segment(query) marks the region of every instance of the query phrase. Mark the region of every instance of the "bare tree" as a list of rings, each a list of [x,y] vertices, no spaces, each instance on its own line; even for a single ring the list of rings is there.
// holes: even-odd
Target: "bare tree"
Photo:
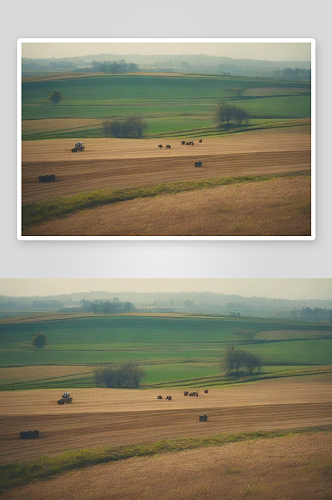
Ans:
[[[261,371],[262,363],[259,357],[247,351],[239,349],[233,346],[228,346],[225,353],[224,357],[221,362],[221,367],[228,375],[239,374],[241,368],[246,368],[251,375],[256,369],[257,372]]]
[[[141,138],[146,130],[148,126],[147,122],[139,115],[133,115],[124,120],[113,119],[111,120],[109,119],[103,122],[103,130],[104,136],[109,137],[111,136],[119,138]]]
[[[101,366],[94,368],[94,381],[97,386],[106,385],[106,387],[127,388],[139,388],[141,381],[145,375],[144,369],[142,369],[137,361],[131,361],[121,365],[121,366],[117,368],[113,368],[109,365]]]
[[[243,123],[248,125],[249,121],[249,117],[247,112],[239,107],[227,104],[223,101],[218,106],[216,110],[214,118],[217,124],[217,127],[220,128],[224,127],[229,128],[231,122],[233,119],[238,126],[242,126]]]

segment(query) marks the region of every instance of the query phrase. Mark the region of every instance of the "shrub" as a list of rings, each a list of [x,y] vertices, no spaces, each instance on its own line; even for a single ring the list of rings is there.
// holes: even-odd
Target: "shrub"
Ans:
[[[62,99],[62,93],[60,91],[56,90],[55,90],[50,93],[48,98],[51,102],[56,104],[60,102]]]
[[[31,342],[35,347],[40,348],[45,347],[43,346],[47,344],[46,340],[47,338],[45,334],[43,333],[38,333],[32,338]]]

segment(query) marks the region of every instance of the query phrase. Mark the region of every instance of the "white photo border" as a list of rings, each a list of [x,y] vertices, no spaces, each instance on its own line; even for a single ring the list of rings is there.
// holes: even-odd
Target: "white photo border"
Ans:
[[[83,241],[88,240],[103,241],[108,240],[137,241],[141,240],[168,241],[193,241],[197,240],[206,241],[212,240],[216,241],[229,240],[236,241],[251,240],[255,241],[296,240],[302,240],[311,241],[316,239],[316,40],[312,38],[18,38],[17,43],[17,239],[21,241],[36,240],[78,240]],[[130,43],[198,43],[202,44],[207,43],[303,43],[311,44],[311,236],[305,236],[22,236],[22,83],[22,45],[27,43]]]

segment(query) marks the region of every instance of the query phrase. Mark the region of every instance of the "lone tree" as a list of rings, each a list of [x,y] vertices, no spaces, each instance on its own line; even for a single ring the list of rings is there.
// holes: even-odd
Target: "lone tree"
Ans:
[[[62,93],[60,91],[56,90],[55,90],[50,93],[48,98],[52,103],[57,104],[62,100]]]
[[[214,119],[216,122],[218,128],[229,128],[232,123],[240,127],[243,125],[241,124],[247,125],[249,122],[249,117],[247,112],[241,108],[233,105],[227,104],[224,101],[219,104],[215,113]]]
[[[42,348],[47,344],[46,340],[47,338],[45,334],[43,333],[38,333],[32,338],[31,342],[33,346],[38,348]]]

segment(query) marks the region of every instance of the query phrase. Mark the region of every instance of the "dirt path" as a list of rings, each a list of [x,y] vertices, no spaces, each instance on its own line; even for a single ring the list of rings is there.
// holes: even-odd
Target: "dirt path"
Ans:
[[[72,392],[74,399],[73,405],[57,406],[56,401],[61,394],[60,390],[39,390],[2,393],[0,436],[2,444],[0,454],[0,463],[62,453],[69,449],[74,450],[90,447],[100,447],[116,445],[124,445],[147,441],[151,442],[166,439],[215,435],[225,432],[241,432],[305,427],[330,424],[332,420],[332,374],[309,376],[279,380],[265,380],[244,386],[228,387],[221,389],[211,388],[208,395],[201,392],[198,398],[184,397],[181,390],[160,391],[151,390],[77,389]],[[37,428],[41,434],[39,439],[31,440],[22,440],[18,438],[20,430],[33,430]],[[199,423],[198,416],[203,413],[209,414],[208,423]],[[159,393],[164,396],[172,394],[172,401],[159,400],[155,399]]]

